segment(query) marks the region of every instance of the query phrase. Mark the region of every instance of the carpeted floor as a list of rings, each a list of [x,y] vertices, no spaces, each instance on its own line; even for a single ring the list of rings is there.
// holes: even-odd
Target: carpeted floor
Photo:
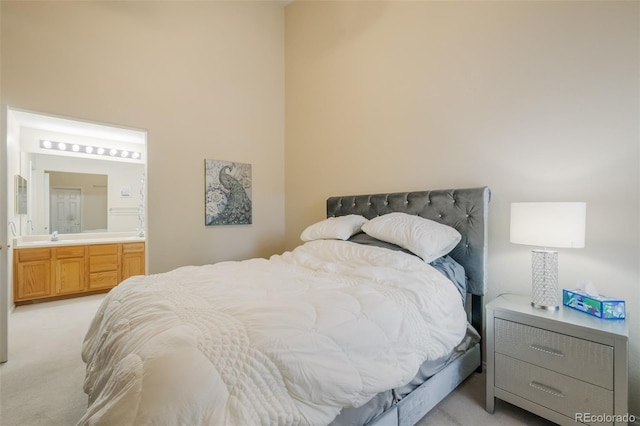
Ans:
[[[57,426],[74,425],[82,415],[86,406],[86,396],[83,392],[84,365],[80,357],[82,341],[90,321],[104,296],[99,295],[73,299],[17,307],[9,316],[9,362],[0,365],[0,426]],[[484,410],[485,380],[484,374],[474,374],[419,422],[420,426],[436,425],[440,426],[553,425],[547,421],[509,404],[497,400],[495,413],[491,415]]]

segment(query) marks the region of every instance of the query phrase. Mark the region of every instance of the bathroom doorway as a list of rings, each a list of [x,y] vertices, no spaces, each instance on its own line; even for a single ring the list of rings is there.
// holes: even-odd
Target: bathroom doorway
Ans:
[[[7,361],[9,351],[7,345],[9,311],[13,310],[13,243],[16,238],[52,234],[55,230],[59,233],[102,232],[119,232],[128,231],[147,236],[146,182],[147,132],[143,130],[64,117],[8,107],[0,151],[0,196],[3,200],[0,220],[3,224],[0,235],[0,362]],[[49,189],[49,180],[52,173],[103,174],[109,183],[92,185],[108,194],[106,202],[91,202],[89,207],[81,202],[89,200],[93,190],[74,183],[52,183],[57,190]],[[15,176],[23,177],[26,182],[27,193],[24,202],[26,209],[16,209]]]

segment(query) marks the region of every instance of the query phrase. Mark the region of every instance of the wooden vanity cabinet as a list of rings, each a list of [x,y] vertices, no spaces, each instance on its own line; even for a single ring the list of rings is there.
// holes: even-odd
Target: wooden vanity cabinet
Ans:
[[[129,276],[145,274],[145,242],[134,243],[122,243],[60,246],[35,248],[22,248],[14,250],[14,301],[17,305],[39,301],[80,296],[108,291]]]

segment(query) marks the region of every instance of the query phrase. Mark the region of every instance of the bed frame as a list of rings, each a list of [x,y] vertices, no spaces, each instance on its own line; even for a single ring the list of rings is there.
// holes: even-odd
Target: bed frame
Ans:
[[[359,214],[370,219],[390,212],[403,212],[416,215],[454,227],[461,233],[462,239],[449,255],[464,267],[467,276],[468,308],[471,324],[482,336],[483,330],[483,297],[487,291],[488,206],[490,199],[490,191],[488,187],[472,188],[363,195],[331,197],[327,200],[327,217],[343,216],[350,214]],[[467,351],[404,398],[376,417],[368,424],[378,426],[411,426],[415,424],[473,372],[482,370],[481,345],[477,343]]]

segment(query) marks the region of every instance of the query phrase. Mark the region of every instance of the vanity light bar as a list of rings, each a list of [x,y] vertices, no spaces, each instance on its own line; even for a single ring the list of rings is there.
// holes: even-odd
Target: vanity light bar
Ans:
[[[141,158],[141,153],[137,151],[130,151],[122,149],[116,149],[114,148],[110,149],[99,147],[76,144],[70,144],[62,142],[58,142],[47,140],[40,140],[40,147],[46,149],[62,151],[68,151],[85,154],[91,154],[100,156],[104,156],[126,158],[137,160]]]

